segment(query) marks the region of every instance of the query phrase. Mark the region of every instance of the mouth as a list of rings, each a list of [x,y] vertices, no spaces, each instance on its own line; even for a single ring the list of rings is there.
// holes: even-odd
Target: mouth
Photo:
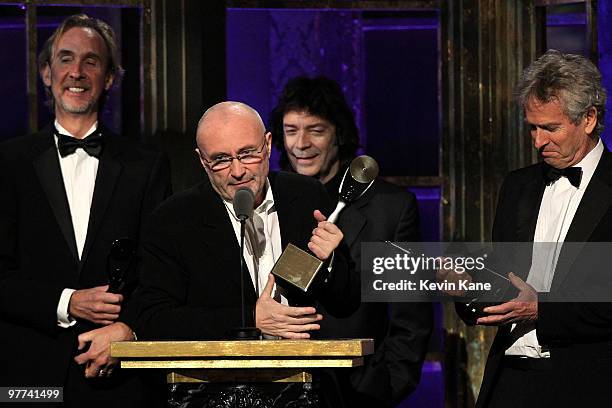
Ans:
[[[313,155],[309,156],[298,156],[294,154],[293,155],[294,159],[299,163],[308,163],[312,161],[317,157],[318,157],[318,154]]]
[[[254,180],[246,180],[248,181],[239,182],[235,182],[230,184],[230,186],[235,187],[240,187],[248,184],[252,182]]]
[[[550,143],[546,143],[539,148],[537,149],[540,156],[544,158],[545,157],[549,157],[556,154],[557,153],[553,150],[549,150],[547,149]]]
[[[69,95],[75,96],[79,96],[89,91],[89,88],[81,86],[70,86],[65,88],[66,93]]]

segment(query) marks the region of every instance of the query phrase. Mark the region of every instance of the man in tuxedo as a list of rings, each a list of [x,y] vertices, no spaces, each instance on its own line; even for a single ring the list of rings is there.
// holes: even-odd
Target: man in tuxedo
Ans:
[[[246,104],[235,102],[222,102],[208,109],[200,120],[197,130],[197,153],[208,176],[207,180],[166,200],[154,213],[144,238],[143,266],[140,283],[130,303],[128,316],[120,322],[98,330],[98,335],[117,341],[131,338],[120,336],[134,329],[140,339],[214,340],[228,338],[230,330],[241,325],[241,262],[245,262],[244,287],[246,325],[258,327],[264,336],[294,339],[310,339],[310,332],[318,330],[322,316],[314,307],[302,304],[314,297],[336,314],[347,314],[356,308],[360,282],[349,275],[347,257],[339,247],[343,236],[338,227],[327,221],[323,213],[332,212],[331,203],[321,184],[310,178],[290,173],[269,173],[269,160],[272,140],[258,113]],[[308,298],[299,297],[300,306],[290,305],[297,300],[278,288],[270,271],[288,243],[310,251],[327,265]],[[246,187],[254,193],[254,213],[247,225],[247,243],[244,254],[240,254],[240,223],[233,209],[233,200],[237,190]],[[109,363],[107,347],[106,353],[87,355],[93,367]]]
[[[197,131],[197,153],[209,179],[193,188],[168,199],[155,213],[144,243],[145,252],[142,281],[135,297],[134,307],[138,308],[137,333],[147,338],[162,339],[212,339],[227,338],[229,329],[241,324],[239,226],[232,204],[236,190],[247,187],[254,193],[253,235],[247,235],[249,243],[243,257],[250,275],[245,277],[245,303],[247,307],[247,325],[259,327],[264,335],[295,339],[310,338],[310,331],[317,330],[322,316],[311,306],[290,306],[282,294],[278,292],[270,270],[288,242],[310,251],[322,261],[331,262],[329,274],[317,289],[319,299],[338,313],[351,306],[350,301],[357,293],[355,281],[351,286],[343,251],[335,251],[344,236],[335,225],[326,221],[322,212],[331,212],[330,202],[322,187],[308,178],[288,173],[269,173],[269,160],[271,149],[271,134],[267,132],[257,112],[247,105],[236,102],[222,102],[208,109],[200,120]]]
[[[601,83],[601,75],[595,66],[583,57],[549,50],[524,71],[517,88],[517,96],[525,114],[525,120],[530,129],[533,144],[542,159],[540,163],[514,171],[507,176],[501,188],[493,229],[493,240],[500,242],[545,242],[550,244],[535,245],[532,257],[524,269],[516,270],[508,276],[518,295],[510,301],[483,309],[486,315],[477,320],[478,324],[500,326],[488,357],[483,381],[477,403],[477,407],[546,407],[609,406],[612,402],[612,395],[606,391],[612,379],[612,303],[581,302],[560,302],[579,288],[593,294],[601,288],[612,289],[606,257],[589,255],[589,243],[612,240],[612,157],[600,138],[603,127],[606,92]],[[585,242],[581,253],[571,249],[570,242]]]
[[[351,370],[337,370],[337,377],[342,391],[345,407],[391,406],[401,401],[417,387],[433,324],[431,304],[411,303],[389,305],[385,303],[363,303],[355,313],[346,318],[336,318],[327,315],[325,309],[320,309],[324,317],[317,338],[374,338],[376,353],[367,359],[365,365]],[[276,144],[281,152],[281,167],[318,179],[325,187],[332,198],[337,203],[340,184],[358,147],[358,134],[352,113],[338,84],[324,77],[313,78],[299,77],[288,82],[271,116],[271,131],[277,136]],[[359,276],[361,272],[361,243],[379,241],[414,242],[420,239],[417,203],[414,195],[378,178],[366,193],[342,212],[337,223],[343,232],[355,266],[352,274]]]
[[[114,134],[100,123],[98,116],[106,94],[121,71],[114,33],[105,22],[83,15],[74,15],[65,19],[44,46],[39,58],[41,75],[55,113],[55,121],[36,134],[13,139],[0,145],[0,307],[0,386],[49,386],[64,387],[64,407],[103,406],[148,406],[142,384],[136,376],[120,373],[112,376],[103,368],[95,374],[105,378],[85,379],[84,368],[73,361],[79,346],[76,337],[80,334],[116,321],[123,310],[124,296],[108,292],[107,256],[113,241],[120,238],[139,239],[145,218],[169,193],[169,168],[161,154],[146,149],[129,139]]]

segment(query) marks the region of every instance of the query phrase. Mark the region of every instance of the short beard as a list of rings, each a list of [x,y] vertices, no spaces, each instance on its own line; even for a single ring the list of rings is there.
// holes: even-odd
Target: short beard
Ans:
[[[96,105],[96,101],[91,100],[86,104],[79,106],[72,106],[65,103],[60,99],[58,102],[62,109],[67,112],[73,114],[82,114],[89,113],[93,111]]]

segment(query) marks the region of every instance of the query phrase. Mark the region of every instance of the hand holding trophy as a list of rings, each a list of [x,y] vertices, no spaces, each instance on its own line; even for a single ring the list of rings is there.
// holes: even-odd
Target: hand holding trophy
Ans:
[[[323,265],[324,261],[290,243],[283,252],[271,272],[281,282],[285,282],[305,293],[309,288]],[[379,167],[375,160],[369,156],[364,155],[354,158],[345,172],[339,190],[339,200],[334,211],[328,218],[327,222],[335,223],[340,213],[346,206],[360,198],[371,186],[378,175]]]

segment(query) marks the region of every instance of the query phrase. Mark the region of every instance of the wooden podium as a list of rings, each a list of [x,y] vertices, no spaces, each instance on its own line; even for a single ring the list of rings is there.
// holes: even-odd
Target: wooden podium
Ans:
[[[201,383],[214,384],[225,384],[224,395],[234,385],[233,392],[244,392],[245,384],[302,383],[306,398],[312,389],[313,371],[323,368],[348,368],[363,365],[363,357],[374,352],[374,343],[372,339],[351,339],[347,340],[260,340],[238,341],[155,341],[119,342],[111,344],[111,356],[120,359],[122,369],[163,369],[167,371],[167,384]],[[258,406],[267,406],[261,400],[257,400]],[[258,394],[249,388],[250,395]]]

